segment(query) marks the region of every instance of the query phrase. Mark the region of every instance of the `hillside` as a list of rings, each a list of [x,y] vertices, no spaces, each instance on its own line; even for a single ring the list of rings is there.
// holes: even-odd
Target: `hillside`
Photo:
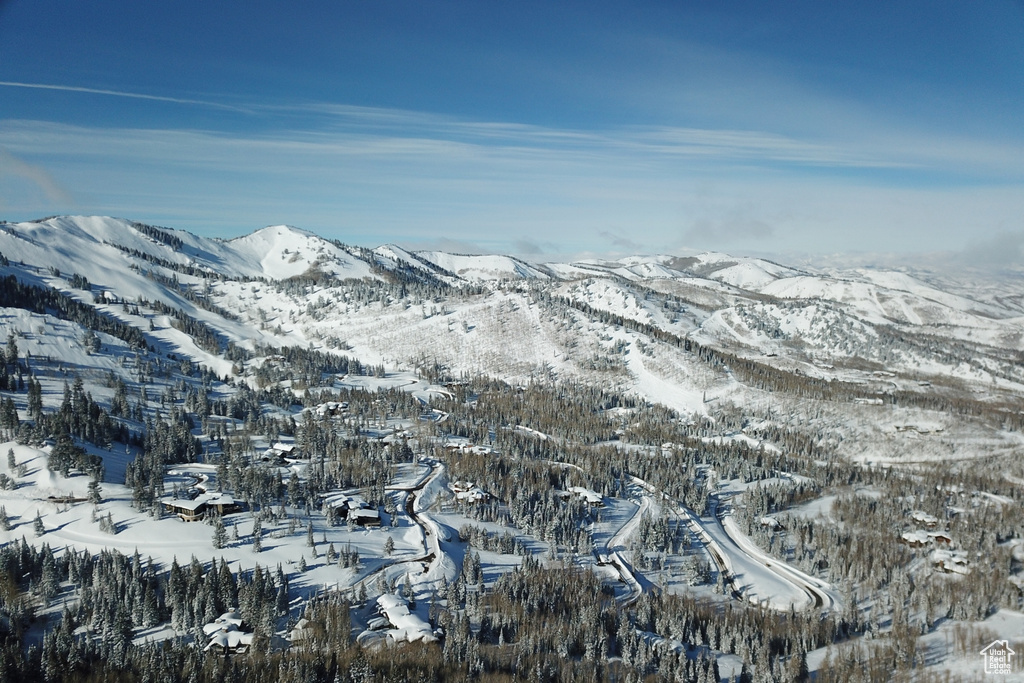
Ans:
[[[226,241],[107,217],[55,217],[36,222],[0,224],[0,345],[6,340],[0,379],[0,428],[11,454],[0,475],[0,560],[26,564],[11,590],[34,603],[41,620],[22,621],[13,597],[0,604],[9,655],[63,624],[60,602],[83,606],[73,618],[101,632],[108,608],[141,648],[146,639],[207,644],[203,627],[234,606],[257,637],[276,646],[301,616],[323,627],[325,609],[344,612],[353,632],[316,636],[349,656],[415,640],[455,677],[469,652],[499,672],[513,643],[535,642],[535,660],[593,677],[596,670],[683,677],[790,671],[801,660],[825,680],[842,680],[844,662],[885,661],[904,668],[906,648],[921,647],[920,667],[932,673],[955,672],[971,651],[946,645],[954,629],[973,644],[993,622],[1022,639],[1024,355],[1024,286],[1017,280],[982,289],[952,275],[859,268],[810,269],[712,252],[534,264],[510,257],[343,245],[285,225]],[[77,553],[105,550],[152,559],[153,570],[124,614],[76,584]],[[224,571],[237,603],[212,590],[196,610],[174,596],[168,576],[194,556],[199,570]],[[535,627],[522,610],[531,603],[553,605],[586,601],[591,607],[576,625],[554,606]],[[273,569],[274,597],[241,599],[257,566]],[[19,581],[47,563],[58,584]],[[711,614],[723,624],[721,634],[695,633]],[[227,509],[200,508],[213,500],[231,500]],[[206,523],[180,521],[203,509]],[[829,645],[849,655],[826,659]]]

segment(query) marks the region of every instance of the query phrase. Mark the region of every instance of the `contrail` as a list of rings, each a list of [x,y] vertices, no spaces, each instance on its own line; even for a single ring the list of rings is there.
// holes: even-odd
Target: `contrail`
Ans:
[[[96,94],[138,99],[205,106],[243,112],[249,112],[244,108],[210,101],[171,97],[85,87],[64,85],[0,81],[0,86],[17,87],[25,88]]]

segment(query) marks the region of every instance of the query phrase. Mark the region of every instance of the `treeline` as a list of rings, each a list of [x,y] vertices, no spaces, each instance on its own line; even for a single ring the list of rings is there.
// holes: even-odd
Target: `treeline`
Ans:
[[[47,438],[59,438],[63,435],[73,436],[103,448],[109,448],[113,443],[118,442],[126,444],[136,442],[138,438],[126,425],[114,418],[93,399],[91,393],[85,391],[84,384],[80,377],[75,377],[70,387],[65,381],[63,398],[57,411],[44,413],[40,410],[34,416],[34,424],[30,425],[26,423],[19,431],[19,440],[28,443],[40,443]]]
[[[586,385],[570,384],[552,386],[537,384],[515,389],[503,382],[480,379],[473,381],[470,388],[474,395],[471,421],[464,400],[437,402],[440,408],[457,416],[468,418],[454,422],[453,435],[467,437],[477,443],[487,443],[493,438],[507,438],[498,431],[520,426],[537,431],[544,435],[583,444],[590,444],[615,439],[617,425],[604,412],[617,407],[632,408],[638,405],[638,400]]]
[[[240,319],[238,315],[212,302],[209,296],[205,293],[199,292],[193,287],[180,283],[176,277],[169,278],[151,270],[147,270],[144,274],[148,278],[184,297],[188,301],[227,320],[236,321]]]
[[[183,245],[183,240],[164,229],[134,221],[128,223],[135,229],[148,237],[166,245],[176,251],[180,251]]]
[[[182,310],[168,305],[159,300],[151,302],[140,296],[137,304],[152,308],[157,314],[165,314],[172,318],[172,326],[190,336],[198,347],[214,355],[220,354],[227,342],[221,343],[222,339],[221,335],[205,323],[186,313]]]
[[[765,391],[784,392],[800,398],[846,402],[865,397],[864,386],[839,380],[826,380],[786,371],[761,362],[741,357],[700,343],[687,337],[680,337],[655,326],[593,307],[585,303],[564,297],[550,295],[542,291],[536,291],[538,299],[577,310],[594,320],[632,330],[695,355],[702,362],[716,369],[728,368],[741,381],[751,387]],[[923,393],[904,390],[873,393],[870,397],[881,397],[886,403],[946,412],[962,415],[986,417],[1009,429],[1020,430],[1024,425],[1024,416],[1011,404],[994,404],[967,397],[939,396],[935,392]]]
[[[194,425],[188,414],[175,407],[171,412],[167,421],[159,418],[147,419],[142,441],[142,451],[126,466],[125,485],[132,489],[133,504],[140,510],[160,509],[159,499],[164,491],[163,481],[167,465],[195,461],[202,451],[202,444],[191,432]]]
[[[255,369],[254,373],[259,387],[266,387],[288,379],[295,385],[299,385],[303,388],[329,386],[334,383],[335,375],[352,374],[358,375],[371,374],[384,376],[383,366],[370,366],[341,354],[326,352],[294,346],[279,348],[260,345],[252,355],[264,357],[265,361]]]
[[[93,307],[82,303],[52,288],[35,286],[19,282],[13,274],[0,279],[0,307],[22,308],[39,314],[49,314],[61,319],[77,323],[88,329],[105,333],[120,339],[134,349],[146,349],[147,345],[143,333],[135,328],[96,311]]]
[[[7,339],[7,345],[0,359],[0,391],[22,391],[25,387],[25,374],[19,359],[19,352],[14,332],[9,332]]]

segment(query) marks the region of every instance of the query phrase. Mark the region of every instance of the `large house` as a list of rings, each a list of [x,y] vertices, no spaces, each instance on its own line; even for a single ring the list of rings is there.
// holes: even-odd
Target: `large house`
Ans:
[[[220,515],[238,512],[241,508],[231,495],[224,493],[208,493],[203,491],[193,490],[195,494],[180,498],[168,497],[160,500],[167,514],[175,514],[185,522],[202,521],[209,512]]]
[[[333,508],[333,512],[338,520],[351,520],[355,525],[367,527],[381,527],[381,517],[378,509],[372,508],[359,498],[339,493],[332,493],[324,496],[324,508]]]
[[[355,525],[366,527],[377,527],[381,526],[381,519],[379,510],[368,508],[356,508],[348,512],[348,518],[352,520]]]
[[[204,625],[203,632],[210,640],[204,649],[208,651],[213,650],[217,652],[232,654],[239,654],[247,652],[251,646],[254,638],[254,634],[243,629],[243,621],[236,612],[230,611],[223,614],[213,622]]]

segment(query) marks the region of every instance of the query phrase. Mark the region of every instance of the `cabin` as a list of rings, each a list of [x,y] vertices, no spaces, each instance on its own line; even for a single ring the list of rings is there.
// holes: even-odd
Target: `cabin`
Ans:
[[[939,531],[933,531],[913,530],[904,532],[900,538],[900,542],[912,548],[921,548],[931,544],[950,546],[952,545],[952,538],[948,533]]]
[[[485,501],[489,498],[489,494],[478,487],[474,483],[466,481],[458,481],[454,482],[450,482],[448,486],[458,501],[469,503],[477,503]]]
[[[303,458],[300,449],[293,444],[286,444],[278,442],[274,444],[263,452],[261,458],[262,462],[283,465],[286,458],[291,459]]]
[[[235,630],[219,632],[212,637],[204,650],[208,651],[212,650],[219,653],[230,654],[243,654],[247,652],[251,646],[254,638],[254,633],[247,633]]]
[[[322,512],[329,517],[333,517],[335,521],[347,520],[356,525],[367,527],[381,527],[381,519],[379,510],[371,507],[359,497],[335,491],[322,495]]]
[[[604,507],[603,496],[593,490],[580,486],[570,486],[564,497],[568,497],[572,495],[576,496],[584,500],[589,506],[599,508]]]
[[[331,493],[323,496],[322,510],[325,515],[332,516],[331,509],[336,520],[344,520],[348,517],[350,510],[360,507],[361,503],[356,498],[343,494]]]
[[[350,509],[348,517],[355,525],[366,527],[381,527],[381,519],[379,510],[375,509],[361,508]]]
[[[340,402],[330,401],[318,405],[315,409],[316,414],[321,417],[334,417],[346,414],[349,406],[348,402]]]
[[[920,510],[916,510],[911,513],[911,519],[915,522],[927,528],[933,528],[937,526],[939,520],[935,516]]]
[[[236,612],[230,611],[223,614],[214,621],[203,625],[203,633],[210,639],[204,650],[227,654],[245,654],[252,645],[254,634],[243,630],[243,621]]]
[[[904,532],[898,541],[912,548],[920,548],[925,546],[932,540],[926,533],[916,530],[912,531]]]
[[[392,628],[386,631],[386,637],[392,642],[436,642],[438,638],[431,626],[414,613],[410,612],[407,600],[397,595],[385,594],[378,598],[378,613]]]
[[[968,560],[964,554],[956,551],[940,550],[935,550],[932,554],[932,563],[936,570],[949,574],[965,575],[971,572]]]
[[[268,450],[282,458],[299,458],[303,457],[301,450],[294,444],[288,444],[280,442],[275,442]]]
[[[292,646],[296,646],[301,645],[312,638],[314,633],[312,626],[307,619],[303,618],[298,621],[293,629],[287,634],[287,639]]]
[[[444,448],[449,451],[484,455],[496,453],[493,449],[487,446],[480,446],[467,442],[457,442],[453,443],[446,443]]]
[[[280,455],[279,453],[272,448],[267,448],[262,454],[260,458],[261,462],[267,464],[271,464],[277,466],[283,466],[286,464],[284,459]]]
[[[166,513],[176,515],[183,521],[189,522],[202,521],[208,513],[223,515],[240,511],[241,507],[230,494],[222,493],[216,493],[196,492],[196,495],[187,496],[183,498],[166,497],[160,500]]]

